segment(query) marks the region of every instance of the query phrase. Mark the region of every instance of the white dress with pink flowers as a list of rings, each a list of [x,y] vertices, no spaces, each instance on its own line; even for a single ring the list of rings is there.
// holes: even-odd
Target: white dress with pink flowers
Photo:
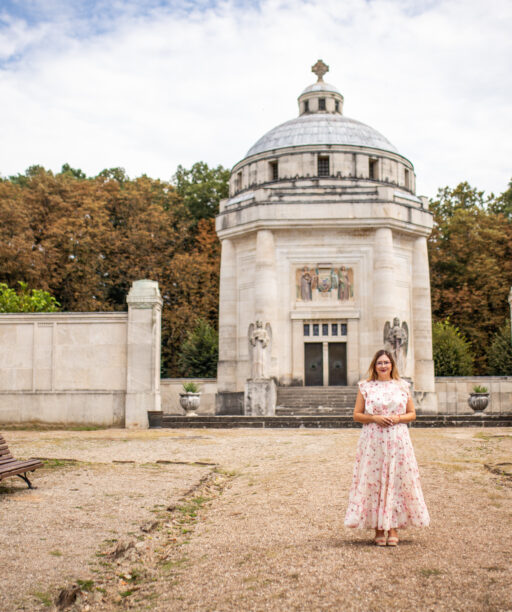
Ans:
[[[404,423],[383,427],[375,423],[364,424],[357,448],[351,488],[345,522],[346,526],[356,528],[373,528],[386,530],[411,526],[427,526],[430,520],[421,489],[418,468],[409,434],[408,426]],[[406,381],[401,380],[379,381],[361,381],[358,386],[365,400],[365,414],[405,414],[407,402],[410,394],[409,385]]]

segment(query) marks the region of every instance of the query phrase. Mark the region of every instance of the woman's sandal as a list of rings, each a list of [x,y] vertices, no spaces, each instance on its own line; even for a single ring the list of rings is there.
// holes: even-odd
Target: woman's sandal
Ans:
[[[385,535],[378,536],[374,538],[374,543],[378,546],[386,546],[386,535],[384,534]]]
[[[399,538],[396,536],[389,536],[387,540],[387,545],[390,546],[397,546],[399,542]]]

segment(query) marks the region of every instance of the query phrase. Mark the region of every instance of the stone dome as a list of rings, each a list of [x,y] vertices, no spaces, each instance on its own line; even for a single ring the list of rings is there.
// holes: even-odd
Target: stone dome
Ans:
[[[268,151],[290,147],[296,147],[308,145],[351,145],[382,150],[398,154],[396,147],[379,132],[366,124],[339,114],[319,113],[312,114],[304,114],[294,119],[288,121],[270,130],[251,147],[246,156],[248,157]]]
[[[318,77],[317,82],[305,88],[298,98],[299,116],[276,127],[269,131],[252,146],[247,153],[246,158],[266,152],[291,147],[298,147],[312,145],[348,145],[375,149],[398,154],[397,148],[375,129],[363,123],[343,115],[343,108],[344,98],[337,88],[330,84],[323,81],[323,76],[330,69],[321,59],[311,69]]]

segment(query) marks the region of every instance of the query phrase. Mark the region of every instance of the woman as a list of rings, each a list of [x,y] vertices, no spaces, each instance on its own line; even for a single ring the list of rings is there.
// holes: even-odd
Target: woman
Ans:
[[[364,424],[357,448],[353,477],[345,523],[347,527],[375,529],[375,544],[385,547],[387,531],[387,545],[395,547],[398,543],[398,528],[409,526],[428,526],[429,516],[424,500],[419,479],[419,473],[407,425],[416,418],[415,410],[408,383],[400,378],[392,355],[387,350],[379,350],[373,358],[368,373],[368,379],[360,382],[354,412],[354,420]]]

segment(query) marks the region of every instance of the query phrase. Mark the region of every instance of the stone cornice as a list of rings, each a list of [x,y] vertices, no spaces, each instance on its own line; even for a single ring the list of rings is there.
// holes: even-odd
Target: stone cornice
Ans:
[[[79,323],[126,323],[128,319],[128,311],[121,312],[92,312],[88,313],[80,312],[31,313],[0,313],[0,324],[6,324],[19,323],[32,324],[36,323],[40,324]]]

